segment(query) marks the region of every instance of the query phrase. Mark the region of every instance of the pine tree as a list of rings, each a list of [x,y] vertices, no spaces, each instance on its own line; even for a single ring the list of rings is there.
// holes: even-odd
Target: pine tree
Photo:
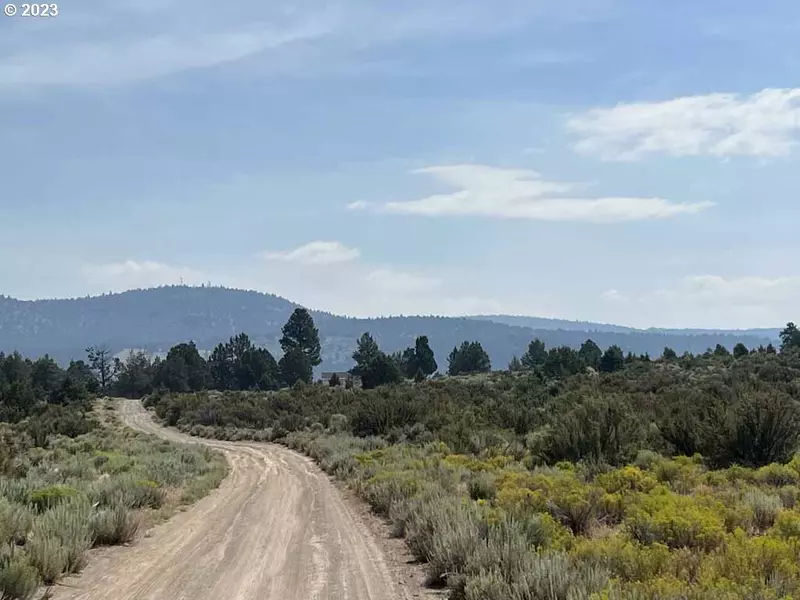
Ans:
[[[279,364],[282,380],[284,384],[291,386],[299,380],[310,384],[313,376],[313,368],[321,363],[321,348],[319,333],[309,312],[304,308],[296,308],[282,329],[282,336],[280,342],[284,355]]]
[[[606,350],[601,359],[599,367],[600,371],[610,373],[620,370],[624,367],[625,359],[622,349],[616,345],[612,345]]]
[[[282,337],[279,342],[285,354],[294,349],[299,349],[307,359],[311,366],[315,367],[321,364],[321,348],[319,332],[306,308],[296,308],[282,329]]]
[[[581,346],[578,352],[578,355],[584,365],[596,369],[598,368],[603,353],[599,346],[592,339],[587,339]]]
[[[530,370],[534,370],[538,367],[542,367],[545,363],[548,355],[545,344],[537,338],[530,342],[527,350],[522,356],[521,361],[524,367]]]
[[[791,349],[800,349],[800,332],[794,322],[789,322],[785,328],[780,332],[779,336],[781,340],[781,352],[785,352]]]
[[[370,334],[367,332],[361,336],[357,342],[357,347],[352,356],[356,364],[350,371],[354,375],[361,376],[361,371],[372,361],[380,355],[381,351],[377,344]]]

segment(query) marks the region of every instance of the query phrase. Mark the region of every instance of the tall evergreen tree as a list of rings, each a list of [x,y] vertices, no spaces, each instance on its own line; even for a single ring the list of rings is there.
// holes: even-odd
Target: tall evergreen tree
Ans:
[[[435,373],[438,368],[434,353],[430,346],[428,336],[418,336],[415,341],[414,358],[415,373],[421,371],[426,377]]]
[[[117,371],[118,375],[113,387],[116,392],[124,397],[133,398],[139,398],[151,392],[153,380],[152,363],[146,353],[139,351],[130,351],[124,361],[117,360]]]
[[[213,351],[208,362],[208,366],[213,387],[220,390],[276,389],[278,385],[279,372],[277,363],[271,353],[266,348],[257,348],[246,334],[242,333],[233,337],[226,343],[219,344]]]
[[[583,370],[584,365],[577,352],[573,348],[564,345],[552,348],[547,352],[545,361],[542,367],[543,372],[550,377],[562,377],[578,373]]]
[[[198,351],[194,342],[177,344],[170,349],[165,359],[159,366],[155,381],[155,386],[162,386],[174,392],[186,392],[203,390],[211,383],[208,363],[203,358]]]
[[[380,348],[377,343],[373,338],[370,333],[366,332],[357,340],[357,347],[352,356],[356,364],[351,370],[352,374],[360,377],[363,370],[366,366],[381,354]]]
[[[321,364],[321,346],[318,329],[307,309],[303,308],[296,308],[282,329],[282,336],[280,343],[283,352],[287,353],[293,350],[300,350],[312,368]]]
[[[713,352],[714,356],[721,357],[725,357],[730,356],[730,351],[724,346],[720,344],[716,344],[715,348]]]
[[[524,367],[531,370],[544,366],[548,355],[545,344],[537,338],[531,341],[526,351],[521,358],[521,361]]]
[[[791,349],[800,349],[800,332],[794,322],[789,322],[785,328],[780,332],[779,336],[781,340],[781,352],[785,352]]]
[[[278,366],[281,382],[287,386],[294,386],[298,381],[302,381],[306,383],[311,383],[313,376],[313,368],[308,358],[299,347],[294,347],[286,351],[279,361]]]
[[[581,346],[578,352],[578,357],[580,358],[584,365],[597,370],[602,356],[602,351],[598,345],[591,339],[587,339]]]
[[[616,345],[611,345],[604,353],[601,359],[599,367],[600,371],[608,373],[617,371],[623,369],[625,362],[625,357],[621,348]]]
[[[398,383],[402,381],[403,377],[395,361],[383,352],[379,352],[370,362],[363,366],[360,376],[363,389],[371,389],[383,385]]]
[[[488,355],[483,348],[479,341],[471,342],[464,341],[460,347],[455,347],[448,357],[448,375],[470,374],[491,371],[491,363]]]

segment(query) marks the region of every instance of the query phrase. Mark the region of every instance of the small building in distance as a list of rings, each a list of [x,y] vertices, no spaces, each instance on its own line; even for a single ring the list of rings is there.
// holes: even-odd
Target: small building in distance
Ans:
[[[321,377],[321,382],[327,385],[330,385],[330,380],[335,374],[339,380],[341,386],[344,387],[348,379],[353,381],[353,386],[360,386],[360,378],[349,373],[350,372],[322,372]]]

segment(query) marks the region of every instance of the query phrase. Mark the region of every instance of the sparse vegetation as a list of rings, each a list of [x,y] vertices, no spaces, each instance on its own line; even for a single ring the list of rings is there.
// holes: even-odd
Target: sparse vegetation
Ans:
[[[204,392],[180,395],[156,394],[148,400],[159,415],[196,436],[277,440],[314,458],[324,470],[348,482],[375,511],[391,521],[394,534],[404,537],[414,557],[428,564],[428,583],[446,584],[455,600],[592,599],[596,600],[773,599],[795,597],[800,590],[799,512],[800,458],[794,456],[800,444],[800,356],[792,349],[731,353],[712,350],[701,356],[665,354],[661,360],[623,354],[618,348],[601,352],[588,342],[580,351],[532,346],[513,371],[385,385],[369,389],[345,389],[318,384],[271,392]],[[376,344],[372,356],[381,356]]]
[[[85,566],[91,546],[130,543],[144,524],[166,517],[176,505],[196,499],[218,485],[227,470],[223,457],[203,447],[177,445],[123,428],[116,421],[113,405],[102,401],[90,402],[91,393],[101,386],[92,376],[90,364],[74,363],[64,371],[47,357],[33,362],[14,354],[0,357],[0,400],[6,423],[0,423],[0,599],[30,599],[40,584],[51,585],[65,574],[78,572]]]

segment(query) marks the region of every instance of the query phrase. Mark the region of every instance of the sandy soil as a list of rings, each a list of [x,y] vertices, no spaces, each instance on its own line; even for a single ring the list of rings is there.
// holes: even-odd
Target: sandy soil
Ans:
[[[120,416],[128,426],[174,441],[204,443],[225,453],[231,472],[219,488],[193,506],[150,531],[148,535],[131,546],[103,549],[93,554],[91,562],[81,575],[67,578],[52,591],[53,600],[335,600],[404,600],[428,595],[415,585],[396,557],[387,557],[372,523],[369,527],[351,501],[345,500],[328,478],[309,459],[276,445],[241,442],[199,440],[157,425],[138,401],[120,401]]]

